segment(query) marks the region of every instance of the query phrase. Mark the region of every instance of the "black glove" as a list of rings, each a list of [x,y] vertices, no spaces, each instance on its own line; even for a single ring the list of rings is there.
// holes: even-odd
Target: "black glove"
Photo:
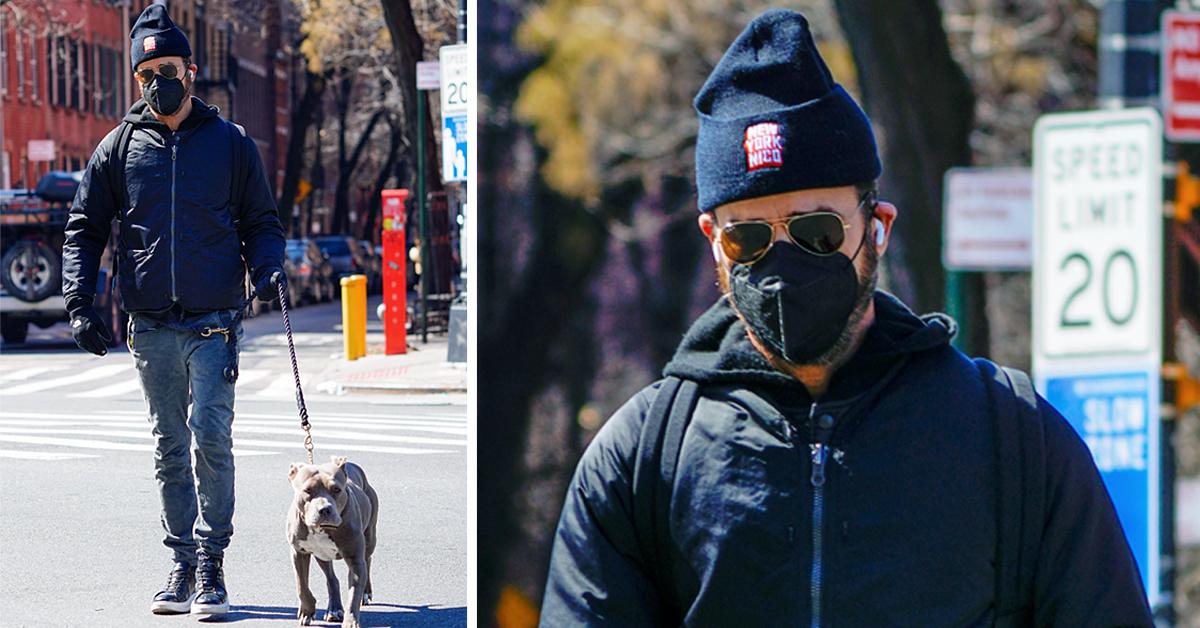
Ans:
[[[286,289],[287,283],[286,275],[281,268],[268,269],[257,282],[255,288],[259,300],[267,302],[274,302],[278,300],[279,296],[279,287],[281,286]]]
[[[105,356],[108,350],[108,343],[113,340],[107,326],[92,306],[88,305],[71,310],[71,325],[74,339],[79,348],[99,356]]]

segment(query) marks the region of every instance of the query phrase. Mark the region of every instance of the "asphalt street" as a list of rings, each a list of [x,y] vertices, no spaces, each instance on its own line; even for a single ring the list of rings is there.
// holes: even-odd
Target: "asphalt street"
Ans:
[[[153,474],[153,443],[131,357],[121,348],[100,359],[76,350],[63,324],[46,330],[31,330],[28,346],[0,348],[0,578],[3,626],[198,626],[199,619],[189,616],[153,616],[147,607],[170,569],[170,553],[162,544],[158,499]],[[397,395],[332,396],[305,389],[318,461],[344,454],[363,467],[380,497],[379,543],[372,566],[376,602],[364,608],[363,626],[461,626],[466,624],[467,568],[466,408],[452,403],[414,404]],[[235,530],[224,568],[233,611],[219,621],[245,626],[293,625],[297,602],[283,519],[293,497],[286,475],[291,462],[304,460],[287,349],[277,313],[247,321],[234,423],[236,478]],[[292,311],[301,373],[335,357],[340,348],[338,303]],[[314,564],[311,583],[321,610],[326,604],[323,580]],[[345,582],[345,565],[337,566],[339,577]]]

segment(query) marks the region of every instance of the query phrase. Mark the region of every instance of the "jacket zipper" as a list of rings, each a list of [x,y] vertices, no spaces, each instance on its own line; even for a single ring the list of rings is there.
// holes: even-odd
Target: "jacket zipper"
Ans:
[[[810,445],[812,466],[810,479],[813,489],[812,534],[812,565],[810,579],[810,598],[812,613],[811,628],[821,628],[821,612],[823,552],[824,486],[826,478],[825,472],[828,459],[828,448],[822,437],[823,430],[814,430],[817,435],[816,442]],[[814,401],[810,409],[809,418],[810,425],[815,427],[817,405]]]
[[[171,175],[171,281],[171,297],[172,301],[178,301],[176,278],[175,249],[175,229],[176,189],[176,164],[178,144],[172,133],[173,144],[172,142],[171,157],[172,162]]]

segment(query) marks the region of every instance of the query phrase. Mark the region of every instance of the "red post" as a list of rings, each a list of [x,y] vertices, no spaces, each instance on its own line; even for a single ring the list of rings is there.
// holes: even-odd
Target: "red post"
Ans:
[[[383,222],[382,233],[383,255],[383,292],[385,308],[384,322],[385,342],[385,355],[406,354],[406,304],[407,280],[406,276],[407,260],[407,250],[405,232],[405,202],[410,193],[406,189],[382,190],[382,206]]]

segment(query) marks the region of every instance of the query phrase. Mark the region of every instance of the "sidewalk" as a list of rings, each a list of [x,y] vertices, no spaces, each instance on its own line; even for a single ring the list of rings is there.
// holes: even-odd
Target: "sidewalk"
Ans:
[[[424,397],[432,397],[445,403],[466,403],[467,372],[465,363],[447,363],[448,341],[444,335],[431,336],[427,344],[422,344],[418,336],[409,337],[408,353],[397,355],[384,355],[384,338],[381,332],[367,332],[367,355],[354,361],[339,357],[331,359],[317,378],[319,391],[335,394],[360,393],[384,393],[420,396],[423,402],[430,402]]]

